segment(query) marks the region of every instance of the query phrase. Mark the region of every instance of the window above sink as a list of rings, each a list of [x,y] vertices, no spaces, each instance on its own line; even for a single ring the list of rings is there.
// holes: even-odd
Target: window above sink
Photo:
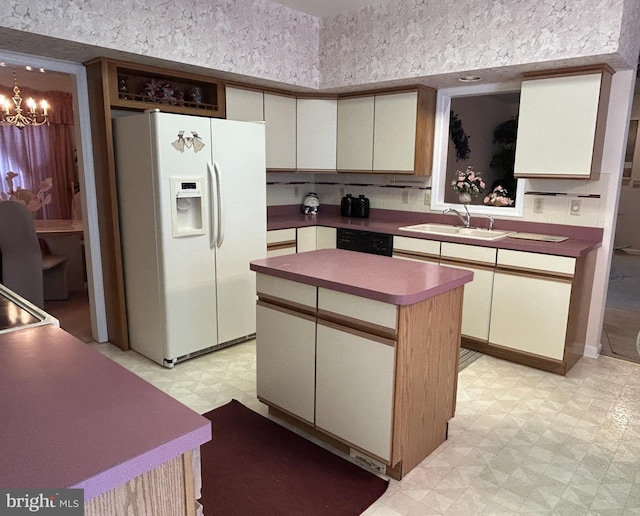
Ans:
[[[478,214],[504,216],[522,216],[523,212],[525,181],[521,178],[505,184],[515,185],[515,201],[513,206],[496,206],[483,204],[482,199],[492,191],[492,187],[501,183],[497,181],[502,173],[497,165],[501,158],[514,150],[515,143],[502,145],[493,141],[495,128],[500,125],[504,127],[517,126],[520,82],[499,84],[477,85],[443,89],[438,91],[436,113],[435,142],[432,184],[431,209],[435,211],[442,211],[448,208],[456,208],[461,204],[451,186],[451,182],[457,170],[464,171],[470,166],[481,175],[486,184],[484,192],[478,196],[481,201],[467,205],[471,214]],[[487,124],[487,129],[483,130],[478,120],[472,121],[468,110],[475,107],[470,102],[477,103],[479,117],[492,118]],[[475,128],[474,133],[466,134],[465,126]],[[463,115],[456,107],[456,100],[464,111]]]

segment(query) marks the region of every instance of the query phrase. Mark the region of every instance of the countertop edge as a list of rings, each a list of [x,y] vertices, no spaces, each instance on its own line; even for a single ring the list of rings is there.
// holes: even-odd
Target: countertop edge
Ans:
[[[126,483],[130,480],[194,449],[211,440],[212,434],[210,421],[203,417],[204,424],[200,427],[158,447],[102,472],[70,487],[84,489],[84,496],[85,502]]]

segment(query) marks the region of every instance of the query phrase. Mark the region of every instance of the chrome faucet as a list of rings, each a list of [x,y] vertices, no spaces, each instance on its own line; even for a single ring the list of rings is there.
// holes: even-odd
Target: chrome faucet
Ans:
[[[494,218],[490,215],[483,215],[488,218],[489,222],[488,229],[489,231],[493,230],[494,220]]]
[[[465,215],[462,214],[457,210],[453,208],[448,208],[443,211],[443,214],[452,213],[454,213],[463,223],[465,228],[469,228],[470,226],[470,214],[466,205],[463,205],[465,209],[466,213]]]

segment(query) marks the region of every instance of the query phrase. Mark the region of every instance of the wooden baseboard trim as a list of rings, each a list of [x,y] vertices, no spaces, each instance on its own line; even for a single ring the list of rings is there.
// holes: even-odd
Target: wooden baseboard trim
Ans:
[[[461,346],[466,349],[477,351],[484,354],[541,370],[565,376],[569,369],[566,362],[560,361],[506,348],[486,342],[474,340],[463,336],[461,340]]]

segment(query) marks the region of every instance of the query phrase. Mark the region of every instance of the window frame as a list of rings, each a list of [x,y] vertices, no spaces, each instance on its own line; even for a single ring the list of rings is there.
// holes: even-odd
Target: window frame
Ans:
[[[449,203],[444,201],[445,189],[448,185],[446,180],[447,160],[449,141],[449,127],[451,103],[451,98],[518,92],[521,88],[521,81],[513,82],[473,85],[440,89],[437,93],[435,125],[435,139],[433,168],[431,185],[432,190],[430,210],[435,211],[443,211],[449,208],[460,208],[460,203]],[[468,209],[471,214],[498,216],[523,217],[525,179],[517,178],[516,202],[514,207],[499,207],[483,205],[468,205]]]

